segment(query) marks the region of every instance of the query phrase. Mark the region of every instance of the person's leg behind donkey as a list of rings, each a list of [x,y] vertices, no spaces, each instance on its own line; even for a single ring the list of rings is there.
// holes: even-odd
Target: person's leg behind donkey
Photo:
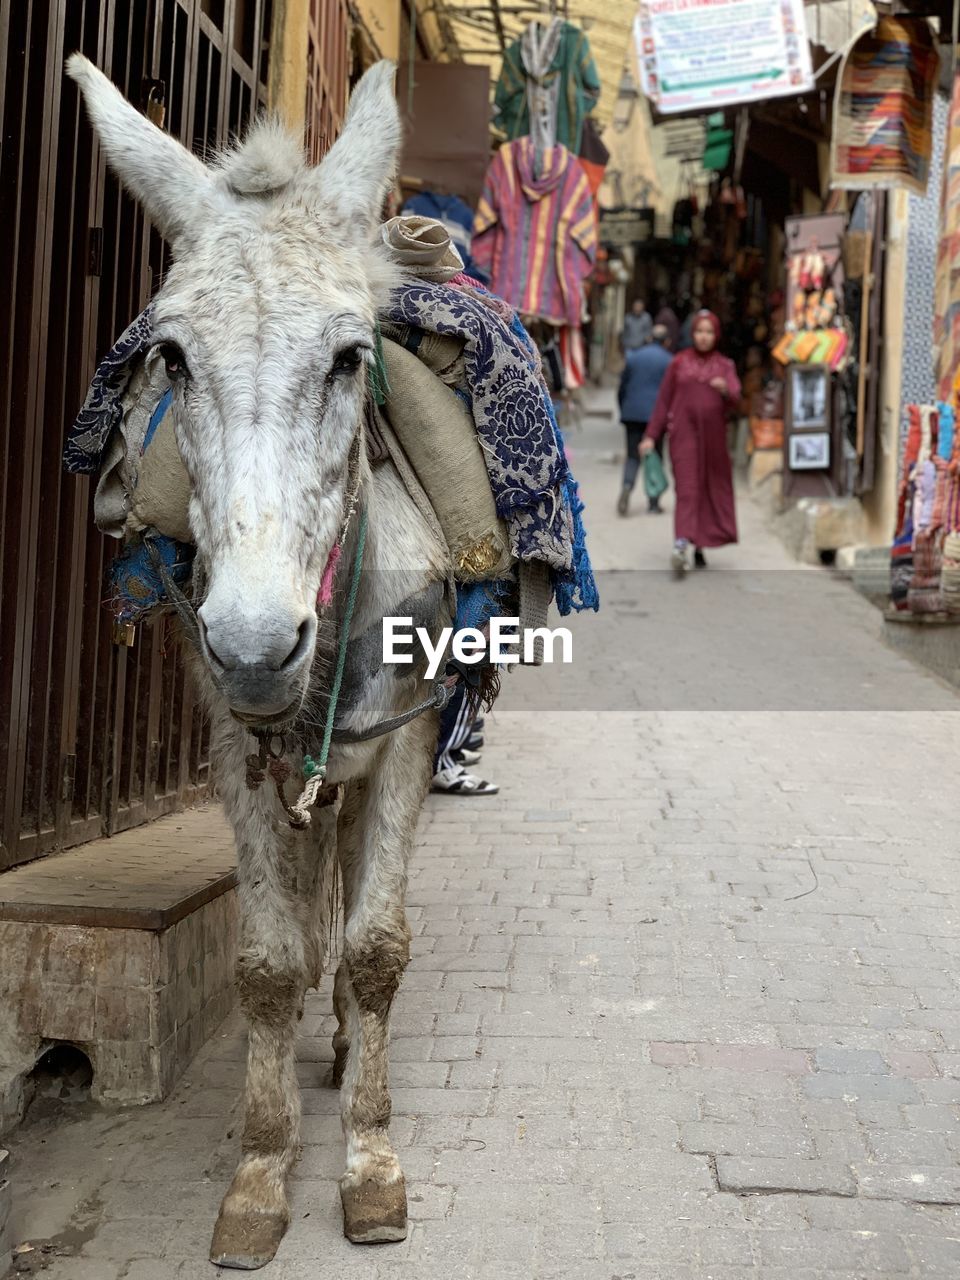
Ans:
[[[623,421],[626,439],[626,454],[623,471],[621,492],[617,505],[618,514],[624,516],[628,515],[630,498],[635,487],[638,474],[640,469],[639,446],[646,428],[646,422]]]

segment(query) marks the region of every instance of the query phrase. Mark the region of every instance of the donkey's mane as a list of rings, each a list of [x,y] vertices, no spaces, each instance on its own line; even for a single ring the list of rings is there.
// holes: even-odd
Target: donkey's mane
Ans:
[[[261,116],[249,127],[244,136],[219,152],[213,162],[213,167],[221,174],[230,190],[238,195],[258,195],[283,192],[306,168],[302,145],[296,136],[285,128],[281,121],[272,117]]]

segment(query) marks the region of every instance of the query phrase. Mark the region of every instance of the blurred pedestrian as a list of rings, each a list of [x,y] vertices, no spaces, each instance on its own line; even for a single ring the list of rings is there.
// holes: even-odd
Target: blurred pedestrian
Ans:
[[[681,327],[679,319],[676,313],[668,304],[658,310],[654,319],[654,325],[661,325],[666,328],[668,336],[667,345],[670,351],[675,353],[678,349]]]
[[[719,352],[720,322],[714,313],[703,310],[695,316],[691,332],[693,347],[680,353],[669,366],[641,447],[641,455],[653,450],[669,429],[671,466],[676,490],[675,543],[671,559],[675,571],[682,576],[691,566],[706,567],[704,548],[721,546],[738,541],[731,464],[727,445],[726,422],[738,403],[741,389],[734,363]]]
[[[626,433],[626,454],[623,472],[621,493],[617,504],[618,513],[622,516],[628,515],[630,496],[635,486],[640,463],[639,447],[653,413],[660,387],[671,361],[671,355],[667,349],[668,333],[664,325],[655,325],[651,332],[651,341],[648,345],[627,351],[618,394],[621,419]],[[659,494],[648,494],[648,509],[652,512],[660,511]],[[657,446],[662,459],[662,439]]]
[[[644,299],[637,298],[632,302],[630,311],[625,315],[621,338],[621,346],[624,353],[642,347],[650,341],[653,324],[652,319],[646,309]]]

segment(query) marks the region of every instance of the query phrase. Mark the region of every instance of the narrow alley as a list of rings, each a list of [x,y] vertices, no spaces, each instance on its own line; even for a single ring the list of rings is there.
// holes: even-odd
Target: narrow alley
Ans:
[[[584,497],[607,626],[574,625],[575,666],[512,674],[487,725],[483,772],[501,785],[500,799],[432,796],[422,819],[407,902],[415,950],[395,1007],[391,1060],[394,1139],[406,1174],[412,1227],[406,1242],[364,1249],[342,1239],[337,1179],[343,1164],[337,1094],[331,1087],[331,984],[309,997],[297,1054],[304,1101],[303,1150],[292,1181],[293,1224],[265,1275],[272,1280],[647,1280],[802,1280],[819,1276],[956,1277],[960,1268],[960,914],[954,789],[943,781],[956,756],[960,700],[880,641],[880,615],[828,570],[797,568],[740,495],[741,542],[680,583],[668,573],[669,516],[616,517],[618,425],[601,399],[569,445]],[[17,1168],[14,1236],[35,1246],[17,1260],[26,1273],[43,1258],[45,1280],[195,1280],[213,1274],[207,1255],[211,1225],[238,1153],[245,1036],[237,1014],[209,1041],[168,1102],[132,1111],[37,1112],[10,1140]],[[223,820],[211,810],[170,818],[197,840]]]

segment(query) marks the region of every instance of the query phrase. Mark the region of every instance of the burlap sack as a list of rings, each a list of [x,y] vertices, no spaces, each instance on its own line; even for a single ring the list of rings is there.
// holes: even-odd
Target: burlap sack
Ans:
[[[160,533],[179,541],[189,543],[193,540],[189,522],[189,505],[191,494],[191,485],[176,442],[172,412],[168,411],[159,424],[141,460],[137,484],[132,496],[131,509],[131,524],[137,528],[156,528]]]
[[[385,338],[383,347],[388,386],[386,411],[394,431],[433,506],[453,557],[456,576],[465,582],[504,576],[513,564],[507,526],[498,518],[487,472],[471,415],[459,397],[412,353]]]

